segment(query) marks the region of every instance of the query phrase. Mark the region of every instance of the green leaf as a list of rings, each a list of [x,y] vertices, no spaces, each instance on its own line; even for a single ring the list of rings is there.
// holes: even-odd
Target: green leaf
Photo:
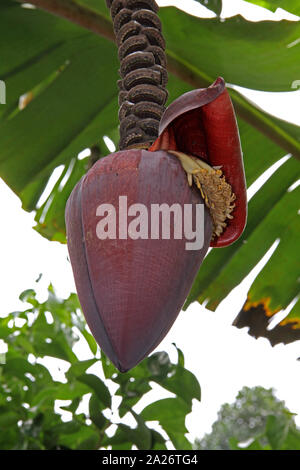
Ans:
[[[57,399],[62,400],[74,400],[90,392],[89,387],[84,384],[77,381],[70,381],[67,383],[52,382],[49,386],[43,388],[37,393],[36,393],[32,399],[32,405],[43,405],[48,402],[51,402]]]
[[[45,402],[48,403],[54,402],[54,401],[57,397],[57,393],[58,387],[54,386],[49,387],[45,388],[35,395],[35,396],[32,401],[32,405],[35,406],[40,406],[45,404]]]
[[[168,354],[164,351],[160,351],[151,355],[147,360],[146,367],[144,371],[147,375],[151,374],[154,379],[156,377],[165,378],[169,372],[170,373],[174,370],[174,366],[171,362]],[[134,376],[136,377],[137,369],[134,369]]]
[[[95,143],[99,135],[115,126],[116,118],[114,114],[116,94],[115,80],[107,73],[107,69],[112,67],[113,46],[107,45],[105,53],[100,39],[89,35],[72,45],[78,54],[69,65],[51,85],[22,111],[12,119],[4,122],[0,129],[0,134],[3,138],[3,148],[5,152],[0,153],[0,168],[1,174],[14,191],[21,191],[36,178],[41,178],[48,171],[76,155],[87,146]],[[98,90],[98,84],[101,80],[106,96],[99,95]],[[20,167],[17,175],[12,165],[12,161]],[[13,139],[13,145],[8,147],[8,136]],[[101,56],[101,62],[94,61],[96,55]],[[64,122],[64,133],[61,132],[61,122]],[[37,139],[37,135],[44,135],[44,140]],[[64,99],[58,102],[57,97],[63,95]],[[22,154],[18,153],[21,145],[23,150]],[[30,166],[24,163],[30,160]],[[103,79],[107,76],[107,84]],[[97,101],[93,98],[98,94]],[[52,122],[51,128],[48,122]]]
[[[117,373],[117,369],[115,367],[111,362],[106,356],[102,350],[101,351],[101,362],[104,374],[106,379],[112,378],[113,375]]]
[[[85,329],[80,332],[83,334],[83,335],[90,348],[91,352],[95,355],[97,353],[98,347],[98,346],[93,336]]]
[[[200,400],[201,398],[201,392],[199,383],[197,379],[194,374],[181,366],[178,365],[172,374],[172,371],[167,377],[159,378],[153,378],[153,380],[166,389],[181,398],[190,406],[193,398]]]
[[[120,450],[120,444],[125,446],[126,449],[129,442],[130,444],[130,449],[133,444],[136,445],[139,450],[150,450],[152,440],[151,436],[151,432],[144,423],[141,417],[138,417],[138,415],[134,414],[136,419],[138,420],[138,425],[136,428],[132,428],[126,425],[121,423],[118,425],[118,429],[114,436],[108,441],[110,446],[111,444],[114,448]]]
[[[159,433],[156,431],[152,429],[151,431],[152,437],[152,449],[155,450],[165,450],[167,449],[164,437]]]
[[[32,303],[34,306],[36,301],[35,296],[35,291],[32,289],[27,289],[20,294],[19,299],[23,302],[25,302]]]
[[[193,301],[197,299],[201,302],[209,298],[208,308],[215,309],[234,287],[239,284],[260,260],[275,241],[284,233],[288,215],[290,227],[297,223],[297,214],[295,210],[297,203],[297,194],[293,191],[289,193],[287,189],[296,181],[300,174],[300,166],[297,161],[290,159],[280,167],[250,201],[248,208],[248,219],[247,226],[241,238],[234,244],[222,250],[213,250],[204,261],[186,303],[185,308]],[[283,240],[283,245],[288,250],[294,248]],[[296,282],[292,275],[286,279]],[[280,284],[277,289],[281,289]]]
[[[61,409],[67,411],[71,412],[73,414],[75,413],[80,403],[81,399],[81,397],[76,397],[78,398],[73,399],[70,405],[64,406],[60,406]]]
[[[103,153],[103,135],[116,136],[118,126],[117,99],[118,60],[115,45],[70,22],[37,9],[21,8],[19,4],[11,1],[1,1],[0,12],[3,24],[0,34],[4,59],[0,65],[0,75],[9,90],[7,105],[0,108],[0,175],[21,198],[25,210],[34,210],[53,171],[60,164],[64,165],[64,172],[45,203],[36,212],[36,230],[49,239],[65,242],[64,205],[73,187],[86,170],[88,160],[77,160],[78,152],[97,144]],[[300,34],[300,21],[274,21],[251,22],[239,16],[222,21],[218,18],[208,19],[194,17],[172,7],[160,9],[167,49],[170,101],[191,87],[207,86],[221,74],[229,84],[268,91],[291,91],[298,74],[298,41]],[[234,89],[229,89],[238,117],[248,186],[270,166],[288,152],[300,157],[300,128],[271,116],[261,110]],[[244,237],[232,247],[220,250],[222,254],[213,250],[204,262],[186,305],[195,300],[210,299],[208,307],[214,309],[230,289],[234,288],[249,272],[238,259],[245,253],[252,267],[267,250],[268,243],[264,240],[256,256],[250,256],[246,248],[242,249],[240,242],[249,242],[254,239],[257,228],[272,206],[264,191],[260,191],[249,208],[249,220],[256,221],[255,208],[259,207],[259,224],[254,228],[249,222]],[[76,339],[70,334],[66,343],[58,332],[52,343],[42,346],[44,333],[35,333],[41,353],[73,362],[77,360],[71,349]],[[110,28],[109,12],[103,0],[80,0],[80,5],[88,14],[92,11],[100,26]],[[286,236],[274,259],[276,269],[280,269],[280,253],[291,252],[292,237]],[[286,174],[285,181],[269,191],[270,201],[277,204],[288,179]],[[266,4],[281,6],[295,13],[300,9],[294,1],[273,2],[266,0]],[[31,92],[33,98],[23,111],[17,109],[20,95]],[[203,0],[203,4],[219,14],[221,6],[221,0]],[[293,268],[286,280],[288,287],[286,298],[290,296],[295,284],[295,272]],[[263,281],[259,289],[269,297],[273,296],[273,287]],[[16,343],[16,347],[30,349],[27,341]],[[298,168],[290,166],[295,181]],[[92,348],[97,347],[90,337],[86,336]],[[283,291],[278,285],[274,287],[278,295]],[[299,317],[295,307],[292,314]],[[284,297],[280,303],[287,304]]]
[[[69,382],[62,384],[58,385],[58,387],[52,392],[54,392],[54,396],[58,399],[65,400],[75,400],[80,397],[90,392],[89,388],[84,384],[77,381],[73,382],[74,381],[69,381]]]
[[[125,384],[122,384],[120,388],[115,394],[122,397],[122,401],[119,407],[119,414],[121,418],[135,405],[139,402],[144,395],[151,390],[151,386],[149,384],[149,376],[147,379],[143,379],[132,381],[128,380]]]
[[[233,450],[241,450],[238,444],[239,444],[239,440],[237,438],[233,437],[232,436],[229,440],[230,449]]]
[[[98,432],[90,426],[85,425],[81,424],[80,428],[77,432],[70,434],[64,434],[59,437],[59,444],[75,450],[75,449],[80,450],[97,450],[97,445],[99,438]]]
[[[70,421],[56,425],[52,428],[50,428],[50,431],[59,434],[64,435],[73,434],[80,430],[82,424],[79,422],[73,420],[71,421]]]
[[[5,364],[3,366],[4,373],[15,376],[25,381],[25,382],[29,382],[25,374],[29,373],[33,375],[35,375],[35,367],[28,362],[25,358],[21,357],[17,357],[9,359],[9,357],[8,357]]]
[[[295,248],[299,242],[300,224],[300,220],[298,212],[299,208],[300,186],[298,189],[286,194],[274,209],[274,213],[271,212],[270,217],[266,217],[264,225],[253,239],[253,243],[257,240],[266,237],[267,224],[269,226],[268,230],[280,237],[280,242],[275,252],[269,261],[257,277],[252,285],[248,294],[248,304],[260,302],[269,297],[268,308],[271,314],[288,306],[291,301],[300,293],[297,278],[297,273],[299,273],[300,257]],[[289,275],[287,276],[281,276],[284,268]]]
[[[55,46],[56,53],[63,47],[64,55],[59,54],[59,60],[48,66],[48,72],[55,70],[63,63],[69,63],[56,78],[26,109],[4,124],[3,133],[7,136],[19,129],[22,133],[21,139],[16,135],[11,135],[10,139],[18,145],[22,145],[23,152],[19,152],[17,148],[10,147],[10,154],[2,156],[4,172],[10,172],[9,163],[12,159],[12,153],[16,159],[18,155],[22,155],[21,165],[26,159],[24,153],[24,147],[30,151],[31,167],[23,168],[16,176],[19,181],[12,182],[7,181],[15,190],[22,185],[31,185],[26,176],[30,170],[30,179],[35,175],[34,160],[38,167],[35,171],[40,172],[39,168],[46,174],[50,175],[51,170],[61,162],[65,161],[84,148],[96,142],[97,136],[109,131],[117,126],[117,117],[116,88],[114,88],[112,105],[109,109],[105,107],[105,121],[99,117],[99,121],[93,123],[93,133],[94,137],[89,140],[87,134],[80,131],[80,124],[84,118],[84,109],[91,114],[93,109],[99,101],[94,99],[95,95],[100,98],[97,77],[100,73],[105,95],[102,99],[108,100],[108,88],[103,81],[103,74],[99,61],[93,60],[85,54],[80,54],[81,50],[90,50],[89,54],[101,56],[101,63],[106,71],[105,76],[110,76],[111,84],[118,65],[112,60],[115,56],[108,43],[100,38],[95,38],[89,33],[83,33],[81,29],[58,18],[50,17],[49,25],[45,25],[49,16],[43,12],[15,8],[4,8],[4,13],[7,17],[7,24],[13,21],[21,21],[30,32],[33,28],[36,39],[39,34],[44,36],[49,28],[49,42],[45,51],[40,53],[44,61],[50,48]],[[244,41],[250,41],[257,37],[261,37],[261,30],[268,38],[267,44],[274,49],[272,41],[287,35],[283,26],[272,22],[263,25],[256,25],[238,17],[230,20],[234,23],[228,26],[216,20],[202,20],[190,16],[173,8],[162,9],[161,14],[166,22],[166,34],[170,33],[170,37],[167,36],[168,48],[174,55],[179,44],[177,25],[182,28],[185,24],[189,32],[190,47],[185,48],[184,54],[176,54],[184,59],[186,63],[194,64],[186,55],[189,49],[195,51],[200,50],[199,45],[203,46],[203,42],[219,45],[219,37],[223,37],[219,53],[226,50],[235,51],[233,45],[238,44],[241,49],[243,45],[237,40],[236,35],[239,29],[243,31],[248,28],[260,28],[259,32],[251,31]],[[256,42],[247,54],[237,53],[236,67],[239,71],[244,67],[246,76],[248,77],[249,56],[252,56],[256,66],[255,70],[259,69]],[[62,138],[60,131],[60,119],[64,124],[64,138],[69,141],[68,132],[74,134],[74,130],[78,129],[80,142],[85,142],[81,145],[77,144],[78,139],[75,137],[74,143],[65,150],[58,149],[58,145]],[[221,73],[230,82],[235,82],[243,86],[243,82],[230,76],[227,78],[220,68],[216,71],[208,70],[202,56],[200,62],[195,55],[195,65],[201,64],[209,81]],[[290,63],[296,62],[288,57],[287,62],[274,65],[278,73],[269,73],[277,80],[279,71],[290,71],[295,76]],[[35,71],[31,70],[32,66],[28,66],[28,88],[18,91],[17,95],[35,86],[35,82],[29,85],[31,79],[37,80]],[[22,60],[22,55],[16,54],[9,61],[13,70]],[[31,39],[28,34],[22,43],[28,52],[34,48]],[[50,117],[54,113],[60,116],[59,120],[53,119],[57,126],[51,126],[51,133],[49,133],[48,124]],[[260,60],[262,66],[266,66],[265,54],[270,67],[270,50],[264,52]],[[88,78],[93,81],[93,85],[87,82],[87,78],[81,79],[81,75],[85,69],[90,70]],[[47,140],[33,139],[38,130],[40,134],[47,136]],[[263,70],[257,74],[264,77],[264,83],[271,83]],[[226,64],[226,60],[231,64],[231,71],[235,60],[227,56],[225,61],[220,62]],[[85,99],[84,106],[76,102],[82,95]],[[97,67],[97,74],[90,71],[91,63]],[[293,35],[294,24],[290,24],[286,28],[291,30],[290,34]],[[65,100],[59,102],[55,97],[63,95]],[[20,48],[21,38],[17,36],[18,52]],[[224,37],[229,41],[227,47],[223,46]],[[81,82],[85,87],[85,92],[80,91]],[[247,58],[244,65],[240,62],[242,57]],[[44,28],[34,28],[37,22]],[[209,38],[208,30],[214,34],[213,38]],[[47,236],[59,236],[51,231]],[[64,116],[61,109],[62,105],[64,114],[68,109],[68,116]],[[89,61],[89,67],[85,67],[84,60]],[[198,45],[193,48],[193,41],[198,41]],[[19,81],[23,83],[24,70]],[[277,54],[276,46],[276,60],[283,55]],[[53,35],[53,31],[59,31],[58,36]],[[24,67],[32,63],[24,61]],[[40,45],[44,45],[43,41],[36,41]],[[80,109],[80,120],[76,115]],[[50,167],[46,160],[53,162]],[[109,63],[105,64],[105,58],[109,59]],[[252,86],[247,81],[244,86]],[[68,89],[67,93],[62,92],[64,88]],[[57,47],[56,39],[61,41]],[[236,29],[235,21],[240,25]],[[272,28],[279,28],[274,33]],[[204,37],[199,36],[199,30]],[[51,148],[54,152],[51,158]],[[14,165],[18,167],[20,171],[19,163]],[[22,175],[23,183],[19,180]],[[199,27],[194,28],[196,22]],[[285,31],[280,33],[281,27]],[[284,51],[288,51],[284,44]],[[58,150],[54,151],[54,144]],[[44,124],[45,131],[41,130]],[[224,29],[218,33],[219,28]],[[216,64],[215,59],[211,65]],[[193,31],[198,31],[193,36]],[[41,65],[43,72],[45,67]],[[28,139],[27,145],[24,139]],[[7,147],[3,142],[3,148]],[[31,54],[36,57],[32,50]],[[34,63],[39,62],[36,58]],[[254,85],[258,89],[258,84]],[[210,53],[207,58],[210,59]],[[67,103],[70,98],[70,104]],[[41,189],[39,185],[39,194]],[[76,127],[74,124],[76,119]]]
[[[175,347],[177,351],[178,355],[178,365],[182,366],[183,368],[184,366],[184,356],[182,350],[180,348],[179,349],[175,343],[172,343]]]
[[[151,448],[152,438],[151,430],[146,426],[144,421],[141,416],[137,414],[131,409],[131,413],[134,417],[137,423],[136,429],[126,428],[126,432],[129,433],[128,435],[130,442],[133,442],[141,450],[148,450]]]
[[[0,133],[12,132],[17,140],[8,152],[20,163],[18,174],[14,175],[9,162],[11,156],[0,154],[1,172],[14,190],[23,190],[42,171],[48,171],[97,141],[103,129],[109,131],[112,127],[116,127],[117,117],[114,113],[116,105],[111,106],[110,102],[116,100],[117,61],[115,46],[100,38],[84,32],[81,28],[77,27],[41,11],[14,7],[6,8],[1,5],[1,16],[7,27],[3,32],[11,48],[16,47],[17,51],[13,55],[7,47],[7,56],[11,55],[6,63],[7,72],[0,68],[1,77],[10,74],[6,81],[7,88],[15,90],[17,96],[34,88],[38,79],[46,79],[44,63],[50,51],[56,56],[51,56],[46,68],[49,75],[58,70],[64,65],[63,70],[57,74],[56,79],[37,96],[33,100],[24,110],[2,124]],[[13,39],[9,41],[12,31],[11,24],[15,24],[18,31]],[[98,85],[101,81],[105,94],[99,95]],[[24,88],[19,88],[14,81],[18,78]],[[17,146],[22,146],[22,155],[18,156]],[[41,75],[37,74],[36,62],[41,70]],[[61,122],[64,122],[64,133],[61,132]],[[101,61],[95,60],[96,56],[101,57]],[[25,162],[30,160],[30,165],[25,166]],[[38,139],[41,134],[43,139]]]
[[[0,442],[1,450],[14,450],[16,446],[16,443],[20,441],[20,434],[19,430],[16,425],[7,429],[6,427],[5,432],[0,432]]]
[[[270,10],[274,12],[278,9],[276,8],[281,8],[289,12],[299,16],[300,14],[300,8],[298,0],[246,0],[247,2],[252,3]]]
[[[246,450],[248,451],[253,450],[257,451],[258,450],[267,450],[265,446],[264,448],[260,443],[258,439],[254,439],[247,447],[240,448],[240,450]]]
[[[292,324],[294,327],[296,322],[296,324],[300,324],[300,298],[299,298],[293,307],[290,312],[281,323],[283,325],[288,324]]]
[[[232,88],[229,92],[236,111],[240,118],[258,130],[266,137],[270,138],[272,141],[281,147],[281,151],[283,150],[294,155],[299,161],[300,157],[300,127],[283,120],[277,118],[259,109],[249,100]],[[260,137],[263,143],[259,149],[264,151],[265,141]],[[272,161],[274,162],[278,160],[278,148],[277,150],[277,159]],[[257,146],[253,154],[257,154]],[[246,142],[242,142],[244,148]],[[247,178],[248,185],[250,182],[248,178]],[[265,158],[263,163],[266,163]]]
[[[203,72],[203,76],[212,77],[223,76],[226,82],[237,84],[243,87],[268,91],[292,91],[291,85],[300,73],[297,66],[298,52],[297,47],[287,47],[300,37],[300,22],[281,21],[279,22],[269,21],[251,22],[239,15],[222,21],[217,18],[209,19],[198,18],[171,7],[167,7],[160,10],[168,53],[174,58],[181,58],[186,63]]]
[[[90,418],[95,425],[96,425],[98,429],[103,430],[108,422],[108,420],[102,415],[101,411],[103,408],[103,404],[95,394],[92,394],[89,401],[89,412]]]
[[[68,339],[65,337],[63,331],[58,332],[55,338],[52,338],[51,335],[48,335],[52,343],[44,343],[45,338],[43,334],[36,333],[35,336],[36,345],[38,349],[41,356],[50,356],[65,360],[66,361],[71,363],[77,361],[77,357],[72,351],[71,347],[68,343]]]
[[[129,434],[128,436],[127,431],[132,429],[128,426],[123,424],[122,425],[118,427],[115,433],[112,437],[108,438],[107,436],[104,437],[101,443],[104,447],[111,446],[112,450],[123,450],[128,449],[128,450],[132,448],[132,444],[130,441]]]
[[[66,377],[71,380],[80,376],[90,367],[97,362],[97,358],[92,358],[94,359],[83,360],[85,361],[79,361],[71,365],[66,374]]]
[[[287,435],[289,426],[288,425],[287,420],[283,417],[272,415],[268,417],[266,427],[266,435],[273,450],[279,450],[282,446],[283,442],[284,442]]]
[[[0,427],[4,429],[4,428],[8,428],[11,426],[12,426],[18,422],[20,418],[17,413],[14,412],[6,409],[3,407],[1,407],[0,412]]]
[[[300,314],[298,300],[295,304],[290,313],[273,328],[268,328],[274,314],[286,307],[299,296],[298,274],[300,259],[298,252],[293,248],[297,245],[300,226],[299,215],[299,187],[284,196],[281,203],[274,208],[275,216],[281,218],[280,224],[274,219],[278,229],[281,223],[280,242],[274,254],[256,278],[249,290],[247,300],[243,308],[234,321],[235,325],[240,328],[249,326],[249,334],[256,337],[263,336],[269,339],[272,345],[282,342],[286,344],[298,340],[300,336]],[[287,272],[288,276],[282,276],[283,269]],[[275,227],[271,225],[271,230]]]

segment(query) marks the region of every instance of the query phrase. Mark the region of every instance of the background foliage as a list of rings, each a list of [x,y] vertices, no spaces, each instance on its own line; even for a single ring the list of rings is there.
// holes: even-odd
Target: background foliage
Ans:
[[[299,222],[300,127],[264,112],[235,89],[235,85],[270,92],[292,91],[295,80],[299,80],[300,21],[250,22],[239,15],[224,21],[221,17],[222,0],[200,1],[217,15],[211,19],[197,18],[171,7],[161,9],[160,14],[167,45],[170,101],[192,88],[209,86],[217,76],[223,76],[228,85],[238,119],[248,187],[277,162],[282,163],[250,201],[247,227],[240,240],[226,249],[212,249],[201,267],[185,306],[197,300],[213,310],[244,279],[275,242],[279,241],[276,251],[249,289],[247,302],[234,323],[239,327],[249,326],[250,335],[267,337],[273,344],[300,339],[299,260]],[[120,374],[98,349],[87,329],[75,293],[65,300],[58,298],[50,285],[47,301],[40,304],[33,289],[20,294],[27,310],[11,313],[0,320],[0,337],[9,346],[4,363],[0,365],[0,449],[94,449],[111,447],[115,449],[165,449],[168,442],[178,449],[191,449],[191,444],[186,436],[185,418],[192,411],[192,400],[200,400],[200,386],[193,374],[185,369],[183,353],[179,350],[176,364],[163,352],[154,354],[129,373]],[[0,36],[1,48],[0,79],[5,81],[7,93],[6,105],[0,107],[0,176],[21,199],[24,210],[35,211],[36,229],[45,238],[65,243],[64,209],[67,199],[75,184],[91,165],[91,159],[100,158],[110,153],[103,137],[108,136],[118,146],[118,112],[117,94],[118,64],[116,46],[100,32],[111,31],[110,18],[104,0],[61,0],[61,4],[81,7],[83,14],[91,14],[98,26],[98,34],[60,17],[35,8],[26,8],[14,0],[2,0],[0,4]],[[262,397],[263,408],[271,411],[256,429],[248,449],[299,449],[299,433],[289,412],[270,397]],[[249,412],[248,402],[243,401],[243,391],[235,406],[224,406],[211,436],[204,439],[208,446],[226,445],[239,450],[242,436],[236,434],[232,421],[238,414],[237,404],[242,403],[243,414]],[[299,16],[299,2],[292,0],[250,1],[274,11],[279,6]],[[61,359],[68,368],[61,381],[53,378],[41,359],[46,357]],[[142,400],[154,383],[171,393],[171,397],[143,406]],[[90,360],[80,361],[73,349],[79,337],[88,344],[91,356]],[[286,316],[273,330],[268,328],[273,315],[289,306]],[[136,424],[130,427],[120,421],[127,414]],[[77,154],[89,148],[92,156],[83,158]],[[154,431],[151,421],[158,421],[161,427]],[[62,412],[68,412],[68,422],[61,418]],[[62,404],[57,400],[69,400]]]
[[[275,397],[273,389],[265,389],[262,387],[244,387],[238,394],[233,404],[223,404],[218,414],[218,420],[213,424],[211,433],[207,434],[201,439],[196,440],[195,445],[195,449],[206,450],[239,450],[243,449],[252,450],[294,450],[300,448],[300,430],[296,428],[293,415],[286,407],[284,402],[279,400]]]
[[[245,232],[238,242],[227,248],[212,250],[203,263],[185,306],[196,300],[214,310],[230,291],[244,279],[278,239],[279,244],[270,260],[251,286],[246,304],[236,322],[236,327],[250,326],[250,333],[256,336],[267,336],[273,344],[293,341],[300,338],[299,251],[295,252],[300,229],[299,208],[299,187],[295,186],[300,174],[300,128],[264,112],[234,89],[234,85],[272,92],[291,91],[294,81],[300,78],[298,65],[300,26],[299,21],[269,21],[251,22],[239,15],[225,20],[219,17],[208,19],[194,17],[173,7],[159,10],[167,46],[170,101],[192,88],[210,85],[220,74],[226,80],[237,114],[243,150],[248,187],[270,167],[288,153],[294,155],[283,163],[250,201],[248,222]],[[61,0],[63,6],[80,6],[82,14],[93,18],[97,27],[98,35],[60,17],[38,9],[24,8],[15,0],[3,0],[0,5],[1,21],[0,41],[3,45],[0,78],[5,81],[7,89],[7,105],[0,108],[0,175],[21,199],[25,211],[36,211],[36,230],[49,239],[65,242],[64,210],[66,201],[75,184],[88,169],[89,159],[77,160],[78,153],[87,148],[97,148],[99,158],[110,153],[102,137],[109,136],[117,146],[118,136],[118,112],[117,94],[118,64],[116,46],[100,34],[112,35],[109,12],[103,0]],[[275,313],[288,307],[294,301],[292,308],[274,331],[268,331],[269,320]],[[255,2],[271,8],[281,6],[297,14],[299,9],[294,1],[279,1],[273,2]],[[58,167],[56,181],[48,197],[41,203],[41,198],[53,172]],[[213,0],[204,4],[219,15],[222,2]],[[25,95],[25,106],[19,106],[20,95]],[[281,272],[288,273],[282,278]]]
[[[66,300],[58,298],[50,284],[47,301],[41,303],[37,300],[35,290],[29,289],[21,294],[20,299],[30,307],[23,311],[13,312],[0,320],[0,337],[5,339],[8,349],[0,369],[0,449],[79,449],[84,450],[104,448],[121,449],[166,449],[167,442],[177,449],[192,449],[191,443],[186,437],[185,417],[191,412],[193,399],[200,400],[200,386],[194,375],[184,367],[183,353],[177,348],[178,358],[177,363],[172,363],[167,353],[158,351],[128,373],[120,373],[98,348],[94,339],[87,329],[86,324],[81,312],[77,296],[73,294]],[[157,384],[169,393],[170,397],[159,400],[142,407],[142,411],[138,415],[135,410],[146,393],[152,390],[151,383]],[[45,357],[63,360],[67,370],[61,380],[54,379],[49,370],[40,360]],[[90,360],[79,360],[72,348],[80,338],[87,343],[90,350]],[[132,429],[121,421],[129,413],[136,424]],[[153,421],[158,422],[163,432],[153,429]]]

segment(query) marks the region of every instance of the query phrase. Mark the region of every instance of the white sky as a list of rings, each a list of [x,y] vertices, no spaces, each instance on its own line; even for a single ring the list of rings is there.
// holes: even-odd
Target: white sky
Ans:
[[[254,276],[262,267],[263,262],[220,306],[214,314],[196,303],[189,307],[188,312],[181,312],[172,329],[157,350],[166,350],[174,358],[175,350],[171,345],[174,341],[184,352],[187,367],[198,377],[202,390],[202,403],[195,403],[192,414],[188,416],[187,423],[191,439],[209,432],[211,425],[217,417],[217,411],[224,402],[233,402],[238,391],[245,385],[252,387],[258,385],[275,388],[277,397],[285,401],[290,410],[298,414],[297,421],[300,426],[300,363],[296,361],[300,354],[299,342],[284,346],[282,344],[272,348],[267,340],[263,339],[256,340],[249,336],[245,329],[239,330],[230,325],[245,301],[245,296]],[[42,301],[48,282],[52,282],[61,296],[67,297],[70,291],[75,291],[71,268],[67,258],[67,247],[54,242],[48,242],[33,230],[34,216],[23,211],[19,200],[0,179],[0,213],[2,230],[0,232],[0,257],[1,263],[0,278],[1,294],[0,315],[3,316],[11,311],[24,308],[24,304],[18,301],[19,294],[25,289],[35,287],[35,280],[40,272],[44,274],[38,286]],[[274,94],[244,90],[248,97],[270,112],[300,125],[300,92]],[[240,12],[250,20],[268,19],[295,18],[282,10],[274,14],[263,9],[239,0],[224,0],[224,8],[222,16],[230,16]],[[196,2],[185,0],[184,4],[186,9],[200,16],[211,16],[210,12]],[[143,404],[169,395],[156,385]],[[159,5],[174,4],[180,7],[182,1],[172,2],[158,1]],[[87,358],[85,349],[79,349],[81,359]],[[50,364],[52,370],[57,374],[56,362]]]

